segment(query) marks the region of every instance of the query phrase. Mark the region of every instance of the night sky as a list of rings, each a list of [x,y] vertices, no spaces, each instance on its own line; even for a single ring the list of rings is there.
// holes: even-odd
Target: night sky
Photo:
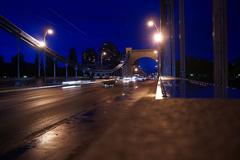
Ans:
[[[153,30],[146,26],[146,22],[149,18],[158,19],[160,11],[160,4],[159,0],[80,0],[67,0],[55,1],[43,0],[39,1],[35,0],[1,0],[0,10],[0,14],[6,17],[28,33],[38,39],[42,39],[44,27],[51,26],[55,31],[55,35],[47,37],[47,42],[49,47],[55,50],[64,56],[68,55],[70,48],[76,48],[79,58],[81,53],[87,48],[92,47],[98,51],[103,43],[110,41],[117,45],[123,53],[125,47],[132,47],[135,49],[150,48],[154,47],[151,37]],[[211,35],[212,29],[211,23],[212,23],[211,11],[212,7],[211,0],[203,0],[199,1],[193,0],[186,0],[186,54],[197,57],[212,59],[212,39]],[[238,44],[240,35],[239,29],[240,27],[240,13],[239,8],[240,4],[240,0],[229,0],[229,58],[232,60],[239,57],[240,45]],[[16,46],[16,39],[10,36],[0,29],[0,55],[3,55],[6,61],[10,61],[11,56],[15,55],[17,51]],[[23,43],[21,43],[21,50],[25,55],[27,61],[32,62],[36,56],[35,51]],[[178,15],[178,10],[176,7],[176,15]],[[179,19],[176,17],[176,24]]]

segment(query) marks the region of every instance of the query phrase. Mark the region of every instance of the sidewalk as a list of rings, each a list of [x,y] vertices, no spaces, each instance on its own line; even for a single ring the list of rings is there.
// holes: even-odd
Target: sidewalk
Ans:
[[[240,149],[240,139],[239,135],[240,131],[240,107],[240,101],[218,100],[196,100],[172,99],[159,101],[155,101],[149,98],[145,98],[136,103],[130,112],[127,118],[118,123],[113,127],[98,141],[88,150],[82,159],[87,160],[143,160],[199,160],[227,160],[239,160],[240,156],[239,147]],[[74,158],[79,159],[80,157]]]

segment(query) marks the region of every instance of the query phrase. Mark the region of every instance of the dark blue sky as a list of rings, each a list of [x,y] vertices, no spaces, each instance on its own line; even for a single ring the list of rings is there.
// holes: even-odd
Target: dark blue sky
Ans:
[[[160,11],[160,4],[159,0],[80,0],[71,0],[51,1],[43,0],[39,1],[35,0],[1,0],[0,10],[0,14],[6,17],[30,34],[36,38],[41,39],[43,32],[45,26],[51,26],[55,31],[55,35],[47,38],[48,46],[66,57],[71,47],[75,47],[80,57],[80,53],[85,49],[91,47],[99,49],[104,41],[111,41],[114,43],[123,51],[125,47],[132,47],[136,49],[146,48],[150,48],[154,47],[151,40],[152,30],[146,27],[146,20],[152,17],[158,19]],[[212,59],[212,43],[211,34],[212,30],[211,21],[211,10],[212,6],[210,0],[192,1],[194,0],[186,0],[186,40],[187,44],[186,49],[187,54],[193,56]],[[233,59],[239,56],[240,45],[238,43],[240,32],[236,29],[240,29],[239,8],[240,4],[239,0],[229,0],[229,58]],[[11,56],[16,55],[16,40],[1,30],[0,33],[0,55],[4,55],[5,59],[9,61]],[[33,61],[35,55],[32,57],[34,50],[29,49],[22,42],[21,49],[27,58],[27,61]]]

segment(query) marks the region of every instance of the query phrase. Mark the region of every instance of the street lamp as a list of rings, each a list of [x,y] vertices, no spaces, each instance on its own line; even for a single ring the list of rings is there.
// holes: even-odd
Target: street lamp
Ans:
[[[163,43],[162,42],[164,38],[164,37],[161,31],[161,27],[160,29],[161,25],[160,27],[157,27],[156,23],[154,21],[150,20],[151,21],[147,21],[149,22],[147,23],[149,27],[155,27],[156,31],[156,32],[153,37],[154,41],[159,43]]]
[[[140,70],[137,68],[135,68],[134,71],[137,72]]]
[[[155,24],[154,23],[151,19],[149,22],[148,20],[148,26],[151,27]]]
[[[52,29],[48,29],[47,32],[50,36],[51,35],[55,33],[54,32]]]
[[[154,42],[158,43],[162,43],[164,39],[163,34],[160,32],[158,32],[154,34],[153,38]]]
[[[147,27],[155,27],[156,31],[160,32],[159,31],[159,29],[153,20],[149,20],[151,21],[148,21],[147,25],[149,26]]]
[[[46,43],[43,41],[39,41],[39,47],[42,48],[46,47]]]
[[[54,33],[53,29],[47,29],[44,34],[44,43],[46,43],[46,36],[49,35],[53,35]]]
[[[46,43],[46,39],[47,35],[51,35],[55,33],[54,32],[52,28],[51,30],[50,28],[46,30],[44,34],[43,40],[44,41],[40,43],[40,48],[42,45],[42,49],[43,48],[47,46]],[[44,52],[44,81],[46,81],[46,58],[45,49]],[[55,77],[55,72],[54,75]]]
[[[101,55],[101,69],[102,67],[103,63],[102,65],[103,61],[103,56],[107,55],[106,51],[105,53],[104,51]]]
[[[150,20],[149,22],[148,20],[148,26],[151,27],[155,27],[156,31],[156,32],[153,36],[153,38],[154,42],[159,44],[159,51],[155,50],[154,53],[158,55],[158,60],[157,58],[158,66],[158,76],[160,76],[161,64],[161,43],[163,43],[164,39],[163,33],[161,31],[161,24],[160,27],[157,27],[156,23],[154,21]]]

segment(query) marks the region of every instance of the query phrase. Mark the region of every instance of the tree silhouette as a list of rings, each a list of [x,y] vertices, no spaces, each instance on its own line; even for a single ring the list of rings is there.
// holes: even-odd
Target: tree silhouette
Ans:
[[[82,63],[87,65],[91,64],[95,64],[97,55],[94,49],[93,48],[89,48],[85,50],[82,55]]]
[[[104,43],[101,49],[101,53],[102,51],[101,55],[104,52],[108,53],[103,57],[103,64],[108,67],[111,68],[112,68],[119,64],[120,62],[121,57],[119,49],[111,42],[107,42],[105,43]]]
[[[11,62],[11,63],[13,67],[13,68],[9,70],[11,70],[9,75],[12,76],[17,76],[18,59],[18,54],[16,54],[16,55],[12,57]],[[19,63],[20,71],[20,75],[23,75],[24,73],[24,66],[25,62],[24,59],[24,55],[21,53],[19,53],[19,61],[20,65]]]
[[[75,48],[71,48],[70,51],[68,58],[68,60],[77,64],[78,63],[77,56]]]
[[[186,56],[186,65],[187,71],[186,69],[187,77],[187,78],[196,80],[200,81],[211,82],[212,84],[213,80],[213,62],[210,61],[206,59],[197,58],[188,56],[187,58]]]
[[[47,76],[53,76],[54,64],[53,57],[47,56],[46,54],[46,68],[47,68],[46,72]]]
[[[76,65],[78,63],[77,56],[77,54],[75,48],[71,48],[70,51],[68,58],[68,61],[71,62],[75,63]],[[70,67],[68,68],[69,76],[74,76],[75,74],[75,67]]]
[[[37,54],[34,61],[34,74],[37,78],[38,74],[38,68],[39,58],[41,61],[40,56],[41,55]],[[42,73],[41,68],[42,70],[41,65],[41,63],[40,66],[40,73]],[[40,74],[40,76],[41,76],[41,75]]]
[[[4,64],[4,61],[3,56],[0,56],[0,78],[3,77],[3,70],[4,66],[3,68]]]

